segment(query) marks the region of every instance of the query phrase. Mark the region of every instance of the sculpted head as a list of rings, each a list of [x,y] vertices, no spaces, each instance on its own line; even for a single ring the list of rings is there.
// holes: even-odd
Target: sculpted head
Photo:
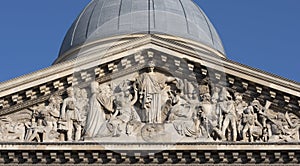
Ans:
[[[91,92],[92,94],[100,92],[99,91],[99,83],[95,81],[91,83]]]
[[[130,88],[131,90],[130,82],[127,80],[123,81],[119,86],[120,90],[124,93],[125,96],[129,96],[130,94]]]
[[[236,102],[242,102],[243,100],[242,94],[241,94],[237,92],[233,95],[235,96]]]
[[[260,110],[262,110],[262,106],[258,100],[256,99],[251,102],[251,106],[254,106],[252,107],[259,111]]]
[[[194,91],[193,92],[188,94],[188,98],[193,100],[197,99],[197,93],[198,92]]]
[[[149,64],[149,68],[150,72],[154,72],[155,64],[153,61],[150,61]]]
[[[202,98],[204,102],[210,102],[211,100],[211,95],[208,93],[206,93],[202,95]]]
[[[220,95],[220,100],[223,101],[228,100],[232,100],[232,96],[231,95],[228,91],[226,87],[223,87]]]
[[[56,101],[56,100],[55,96],[51,96],[49,99],[50,104],[51,103],[55,103]]]
[[[99,86],[100,92],[104,94],[105,94],[109,95],[107,96],[112,95],[112,90],[110,84],[105,83],[100,85]]]
[[[69,97],[73,97],[74,95],[74,89],[71,87],[67,89],[67,94]]]

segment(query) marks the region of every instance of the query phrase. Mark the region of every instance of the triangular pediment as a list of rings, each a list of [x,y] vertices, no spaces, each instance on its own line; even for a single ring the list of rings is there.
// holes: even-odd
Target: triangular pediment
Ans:
[[[125,142],[129,140],[136,142],[209,142],[220,141],[273,142],[277,141],[290,142],[299,142],[299,110],[300,84],[230,61],[219,56],[217,52],[212,51],[204,46],[186,42],[173,42],[154,36],[145,36],[136,41],[113,46],[107,49],[82,50],[81,54],[89,54],[87,56],[63,63],[1,84],[0,99],[1,141],[7,138],[11,141],[35,142],[39,141],[50,142],[79,141]],[[251,134],[250,128],[256,129]],[[70,96],[72,90],[74,97]]]

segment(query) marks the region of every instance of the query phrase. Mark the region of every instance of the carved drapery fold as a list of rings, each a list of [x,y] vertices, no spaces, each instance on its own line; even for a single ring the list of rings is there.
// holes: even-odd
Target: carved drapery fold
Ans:
[[[161,71],[153,63],[149,68],[143,69],[133,78],[122,77],[117,86],[113,81],[101,83],[95,81],[83,88],[75,86],[67,90],[67,94],[55,94],[50,97],[48,102],[39,104],[18,112],[0,117],[0,141],[52,142],[71,141],[86,141],[97,140],[124,141],[135,139],[142,142],[172,142],[182,140],[189,142],[216,141],[261,142],[299,142],[299,116],[288,110],[272,110],[272,102],[267,100],[263,101],[253,98],[245,100],[244,95],[245,91],[234,89],[230,87],[215,83],[207,78],[192,80],[176,77]]]

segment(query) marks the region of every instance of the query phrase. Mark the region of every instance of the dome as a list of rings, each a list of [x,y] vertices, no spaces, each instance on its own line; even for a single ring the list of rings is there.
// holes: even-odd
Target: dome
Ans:
[[[55,63],[74,58],[75,57],[64,57],[67,52],[75,48],[87,43],[111,37],[132,34],[162,34],[179,37],[185,39],[191,40],[205,45],[218,51],[225,55],[223,46],[221,40],[218,35],[216,30],[202,10],[191,0],[92,0],[84,9],[74,22],[68,31],[62,44],[59,55]]]

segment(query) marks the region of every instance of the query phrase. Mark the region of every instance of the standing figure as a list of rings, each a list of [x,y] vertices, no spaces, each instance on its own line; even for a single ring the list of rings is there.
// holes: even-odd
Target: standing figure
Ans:
[[[49,99],[49,104],[46,106],[42,105],[31,111],[33,111],[33,113],[30,121],[25,124],[27,130],[25,138],[26,141],[33,141],[35,140],[39,142],[50,142],[57,141],[58,139],[59,134],[58,129],[58,122],[60,115],[61,106],[62,100],[60,96],[56,94],[55,95],[51,95]]]
[[[84,128],[86,124],[87,114],[88,109],[89,105],[88,95],[86,89],[78,89],[76,93],[75,91],[76,104],[76,108],[77,107],[80,113],[81,117],[80,116],[81,120],[81,124],[82,128]]]
[[[254,142],[254,136],[258,137],[263,135],[262,130],[263,129],[262,125],[258,122],[257,117],[258,116],[254,113],[254,109],[252,105],[251,105],[244,111],[243,118],[244,127],[242,131],[242,135],[243,141],[247,141],[247,133],[248,133],[250,140],[250,142]],[[257,128],[258,126],[258,130]]]
[[[58,137],[59,133],[57,132],[58,128],[57,126],[58,120],[58,119],[60,116],[60,109],[62,100],[59,95],[54,95],[50,97],[49,101],[49,105],[44,108],[41,112],[42,116],[43,116],[44,126],[44,134],[43,141],[55,141],[56,137]]]
[[[142,106],[142,107],[146,112],[146,122],[151,123],[162,123],[162,105],[164,104],[162,101],[162,97],[164,92],[167,93],[166,90],[166,83],[176,81],[176,79],[172,77],[167,77],[158,73],[154,72],[154,68],[155,66],[153,62],[149,62],[149,72],[141,75],[137,78],[137,82],[140,94],[140,102]]]
[[[213,86],[213,91],[211,99],[211,102],[213,106],[218,117],[218,121],[217,130],[219,134],[218,134],[221,138],[222,136],[221,131],[220,131],[222,127],[223,119],[223,115],[222,110],[221,110],[219,105],[220,93],[221,89],[217,86]]]
[[[79,141],[81,137],[81,116],[79,111],[77,107],[76,106],[77,102],[74,94],[74,90],[73,88],[69,88],[68,90],[67,88],[67,93],[68,97],[65,99],[64,99],[61,112],[61,119],[66,122],[67,134],[67,140],[69,141],[73,140],[72,134],[74,131],[75,129],[75,141]]]
[[[110,119],[111,113],[113,113],[114,112],[113,107],[114,96],[112,94],[111,89],[108,85],[104,84],[103,83],[100,87],[99,84],[97,81],[91,83],[91,93],[92,95],[90,99],[88,110],[87,120],[85,128],[85,136],[88,138],[93,138],[100,134],[101,134],[101,127],[105,122],[106,120]]]
[[[232,141],[236,141],[237,139],[237,120],[236,111],[235,107],[234,102],[232,99],[232,97],[225,87],[223,87],[220,97],[221,102],[219,104],[220,108],[224,115],[224,119],[222,129],[223,138],[226,138],[226,131],[229,130],[231,131],[232,139]],[[230,126],[232,128],[229,128],[229,124]]]
[[[202,133],[208,138],[212,138],[211,137],[214,132],[216,135],[214,136],[218,137],[222,137],[222,135],[220,133],[218,126],[218,117],[214,106],[212,103],[211,94],[210,96],[209,91],[208,91],[201,95],[200,111],[200,115],[202,122],[202,127],[204,127],[204,130],[202,130],[206,132]]]
[[[234,102],[235,106],[237,115],[237,129],[239,137],[242,137],[243,124],[242,120],[244,112],[247,108],[248,104],[244,101],[243,100],[243,95],[237,92],[234,94],[235,98],[235,104]]]
[[[40,137],[40,134],[42,134],[44,138],[46,134],[45,127],[42,123],[42,119],[38,119],[37,123],[34,116],[31,122],[31,124],[26,126],[27,128],[27,133],[25,137],[25,140],[28,141],[32,142],[32,141],[36,140],[37,142],[41,142],[45,141]]]

